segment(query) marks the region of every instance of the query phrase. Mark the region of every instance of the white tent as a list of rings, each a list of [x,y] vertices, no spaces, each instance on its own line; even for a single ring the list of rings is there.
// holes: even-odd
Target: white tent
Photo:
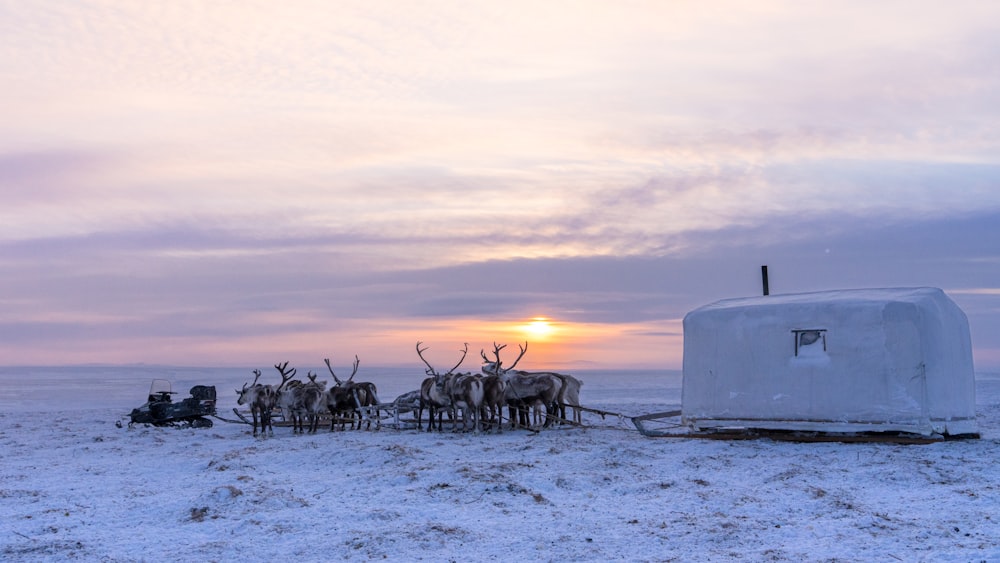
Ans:
[[[968,321],[961,309],[938,288],[899,288],[832,291],[723,300],[694,310],[684,318],[682,421],[694,429],[747,428],[833,432],[904,432],[925,435],[967,435],[976,433],[973,359]]]

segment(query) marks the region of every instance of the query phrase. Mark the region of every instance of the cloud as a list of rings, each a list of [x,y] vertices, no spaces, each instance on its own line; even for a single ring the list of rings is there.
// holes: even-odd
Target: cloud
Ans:
[[[57,199],[62,202],[84,200],[93,196],[93,192],[86,192],[83,188],[95,188],[96,179],[106,176],[111,169],[122,162],[120,156],[89,150],[64,149],[14,153],[0,153],[0,183],[4,190],[5,202],[10,206],[35,205]]]
[[[690,309],[724,298],[757,294],[760,290],[760,264],[769,264],[773,293],[810,291],[846,287],[939,286],[976,312],[996,309],[995,296],[979,291],[995,281],[996,213],[942,220],[873,224],[862,218],[845,224],[839,218],[688,233],[685,244],[692,252],[666,256],[579,257],[493,260],[452,266],[396,270],[344,268],[336,253],[276,251],[272,254],[163,254],[151,240],[160,240],[159,246],[217,244],[227,239],[192,233],[169,242],[151,235],[139,240],[105,238],[85,244],[75,240],[7,244],[2,256],[22,255],[22,262],[0,261],[6,323],[1,329],[8,343],[26,350],[53,341],[72,350],[86,349],[86,343],[140,340],[143,346],[162,346],[171,341],[199,347],[208,358],[212,342],[233,354],[253,342],[254,349],[302,353],[331,341],[368,341],[364,335],[382,335],[382,347],[396,347],[404,360],[408,338],[430,338],[445,325],[459,339],[484,322],[502,325],[543,314],[571,326],[619,326],[635,338],[676,337],[677,323]],[[970,314],[977,340],[996,333],[995,315]],[[30,254],[51,256],[47,267],[27,259]],[[228,246],[251,245],[248,241],[228,241]]]
[[[757,292],[760,263],[770,263],[775,290],[923,283],[956,289],[977,323],[987,323],[993,295],[973,291],[995,286],[995,217],[999,206],[996,7],[988,3],[899,3],[849,4],[640,2],[618,4],[454,3],[433,1],[405,6],[350,2],[283,5],[48,3],[10,5],[0,23],[0,72],[6,85],[0,136],[0,298],[19,342],[41,341],[44,332],[83,343],[87,333],[139,337],[130,347],[190,345],[210,357],[212,342],[230,352],[247,342],[265,347],[268,333],[287,347],[303,348],[347,325],[398,336],[429,326],[451,331],[455,322],[548,314],[642,338],[672,334],[685,310],[716,298]]]
[[[961,295],[975,295],[996,296],[1000,295],[1000,288],[992,287],[988,288],[978,288],[956,289],[951,291],[952,294]]]

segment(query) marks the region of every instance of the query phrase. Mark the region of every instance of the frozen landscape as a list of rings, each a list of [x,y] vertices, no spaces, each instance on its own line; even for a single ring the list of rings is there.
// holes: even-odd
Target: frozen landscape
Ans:
[[[0,563],[425,561],[432,562],[1000,562],[1000,0],[899,1],[393,1],[0,0]],[[271,366],[289,361],[313,406],[339,396],[306,384],[309,370],[330,382],[325,355],[343,376],[376,383],[383,403],[418,389],[426,370],[477,371],[556,370],[582,379],[583,424],[496,433],[423,432],[405,426],[296,435],[287,424],[260,438],[236,417],[237,392],[261,369],[263,386],[281,381]],[[129,411],[146,403],[153,379],[170,380],[177,395],[147,408],[149,419],[218,398],[217,412],[195,429],[129,425]],[[887,431],[908,433],[912,441],[787,441],[808,432]],[[682,411],[689,435],[649,436],[642,415]],[[510,392],[518,399],[571,395],[576,385],[557,376]],[[466,402],[476,404],[481,379],[441,379],[439,388],[467,386]],[[733,434],[744,428],[772,431],[771,439]]]
[[[369,560],[483,561],[521,559],[544,561],[1000,561],[1000,373],[977,373],[976,408],[981,439],[919,445],[774,442],[769,440],[726,441],[644,437],[625,419],[584,414],[585,428],[552,428],[536,434],[522,430],[480,435],[399,430],[328,432],[296,437],[288,427],[278,427],[271,439],[252,438],[249,426],[218,421],[208,430],[115,426],[115,421],[143,402],[151,377],[170,378],[182,398],[194,383],[217,386],[220,415],[232,417],[236,389],[250,378],[249,369],[137,368],[7,368],[0,368],[0,451],[4,457],[0,472],[0,559],[7,561],[110,561]],[[680,373],[672,371],[574,371],[584,381],[582,404],[630,416],[676,408],[680,402]],[[423,373],[418,369],[363,370],[358,374],[378,384],[383,401],[416,387]]]

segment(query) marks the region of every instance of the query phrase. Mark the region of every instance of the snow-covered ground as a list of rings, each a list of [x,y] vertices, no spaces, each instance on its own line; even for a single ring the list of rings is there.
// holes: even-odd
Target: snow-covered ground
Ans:
[[[120,405],[98,408],[7,408],[0,415],[0,559],[7,561],[108,561],[373,560],[480,561],[522,559],[549,561],[862,561],[1000,561],[1000,375],[980,375],[977,380],[977,410],[982,439],[920,445],[724,441],[643,437],[627,421],[587,415],[584,420],[595,427],[480,435],[392,430],[339,432],[294,437],[290,428],[276,428],[274,438],[253,439],[247,426],[217,422],[212,429],[118,428],[113,424],[124,413]],[[629,387],[642,383],[626,376],[584,385],[584,405],[632,415],[675,408],[675,388],[643,392],[639,402]],[[220,414],[233,406],[232,381],[244,375],[227,373],[219,385]],[[135,381],[136,405],[149,382]]]

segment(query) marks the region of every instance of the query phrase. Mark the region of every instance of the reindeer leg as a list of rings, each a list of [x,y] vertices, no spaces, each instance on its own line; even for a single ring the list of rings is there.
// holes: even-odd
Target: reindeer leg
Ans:
[[[545,404],[545,408],[546,412],[543,427],[546,428],[550,427],[554,422],[558,412],[558,404],[554,401],[551,403]]]

